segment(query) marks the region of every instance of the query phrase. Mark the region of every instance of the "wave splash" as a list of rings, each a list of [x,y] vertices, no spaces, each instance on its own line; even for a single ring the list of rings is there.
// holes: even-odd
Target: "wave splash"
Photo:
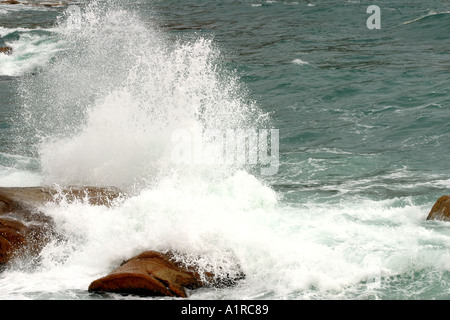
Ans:
[[[68,288],[85,290],[93,279],[104,275],[121,261],[145,250],[169,250],[182,253],[181,258],[205,271],[225,276],[240,272],[238,253],[240,240],[245,239],[258,218],[263,224],[272,223],[273,208],[277,202],[277,195],[254,176],[246,172],[241,164],[198,165],[192,166],[173,162],[173,132],[182,129],[200,133],[210,130],[248,129],[259,128],[268,123],[268,118],[253,101],[246,97],[246,91],[236,74],[223,66],[219,49],[214,44],[212,39],[199,36],[189,40],[170,40],[150,21],[143,21],[136,14],[111,3],[94,1],[81,8],[71,7],[55,27],[65,46],[45,68],[20,80],[21,115],[16,121],[20,139],[32,143],[34,156],[39,160],[43,185],[116,186],[130,192],[132,196],[109,208],[91,206],[85,203],[48,204],[43,210],[55,220],[58,230],[67,237],[63,242],[56,239],[44,248],[39,258],[40,268],[34,269],[39,281],[16,282],[32,295],[43,279],[59,284],[53,291],[62,292]],[[78,273],[77,280],[68,280],[68,274]],[[24,278],[30,280],[29,270],[25,270]]]
[[[264,122],[265,117],[254,102],[245,97],[245,90],[234,73],[221,67],[220,52],[214,45],[212,39],[201,37],[192,40],[171,42],[151,23],[141,21],[134,13],[110,5],[106,7],[95,1],[81,10],[71,10],[59,24],[60,32],[66,44],[64,49],[45,70],[22,81],[21,89],[28,136],[37,145],[36,152],[40,159],[47,183],[95,185],[133,185],[139,180],[153,179],[161,172],[174,169],[171,159],[172,142],[171,137],[173,131],[182,128],[200,131],[211,129],[256,128]],[[228,175],[230,168],[223,168]],[[219,172],[214,167],[214,176]]]

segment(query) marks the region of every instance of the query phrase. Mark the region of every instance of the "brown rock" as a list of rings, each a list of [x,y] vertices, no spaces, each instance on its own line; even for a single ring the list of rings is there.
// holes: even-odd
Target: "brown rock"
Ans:
[[[172,261],[170,254],[164,254],[153,251],[147,251],[127,261],[108,275],[102,278],[96,280],[91,283],[88,290],[92,292],[107,292],[124,293],[151,296],[162,296],[183,297],[187,296],[185,289],[193,289],[198,288],[202,285],[198,274]]]
[[[56,7],[67,6],[68,4],[67,2],[63,2],[41,3],[28,3],[26,2],[21,4],[26,5],[35,6],[52,7]]]
[[[48,199],[47,194],[39,190],[39,188],[0,188],[0,265],[8,262],[13,258],[22,254],[28,255],[39,251],[48,239],[47,232],[52,229],[51,219],[38,211],[37,207]]]
[[[17,221],[6,219],[0,219],[0,264],[3,264],[9,261],[11,257],[18,248],[25,246],[25,237],[23,233],[25,229],[25,225]]]
[[[435,220],[450,221],[450,195],[447,195],[440,197],[436,202],[428,215],[426,220]]]
[[[13,212],[20,215],[21,212],[25,212],[25,215],[28,216],[37,211],[40,206],[50,201],[57,202],[63,199],[70,202],[75,201],[81,201],[85,200],[92,205],[107,205],[124,194],[116,188],[112,187],[70,187],[59,190],[47,187],[0,187],[0,215],[9,212]]]
[[[51,226],[40,223],[36,223],[26,224],[19,221],[7,218],[0,218],[0,266],[5,264],[14,258],[19,257],[28,257],[36,255],[50,239],[51,236],[57,236],[52,231]]]
[[[52,188],[38,187],[10,188],[0,187],[0,265],[5,264],[15,257],[23,255],[37,254],[50,239],[52,237],[61,237],[54,232],[53,220],[40,211],[40,206],[50,201],[57,202],[63,199],[68,201],[85,200],[94,205],[107,205],[122,194],[117,189],[111,188],[97,188],[91,187],[79,188],[73,187],[58,191]]]
[[[0,47],[0,53],[3,53],[8,55],[12,54],[12,48],[7,46],[8,47]]]
[[[7,0],[3,1],[0,1],[0,3],[9,4],[20,4],[20,3],[19,1],[11,0]]]
[[[125,262],[106,276],[96,280],[91,283],[88,289],[91,292],[109,292],[127,294],[134,294],[146,296],[154,296],[187,297],[186,288],[191,290],[203,287],[221,287],[234,285],[239,280],[245,278],[245,275],[240,271],[234,276],[227,275],[219,279],[213,274],[207,272],[202,275],[198,272],[194,266],[187,266],[175,260],[175,256],[172,252],[162,253],[154,251],[147,251]]]
[[[63,238],[64,236],[55,233],[53,220],[40,211],[40,206],[50,201],[57,202],[62,200],[69,201],[85,200],[94,205],[110,205],[112,201],[120,197],[122,193],[114,188],[80,187],[73,187],[60,190],[44,187],[6,188],[0,187],[0,267],[12,259],[23,255],[28,256],[36,254],[54,237]],[[175,255],[171,253],[161,253],[153,251],[147,251],[127,261],[108,275],[92,282],[89,287],[90,292],[110,292],[156,296],[187,297],[186,289],[194,289],[205,286],[214,286],[218,287],[232,285],[244,276],[239,270],[231,276],[227,274],[218,278],[209,273],[200,274],[193,266],[187,266],[175,260]]]

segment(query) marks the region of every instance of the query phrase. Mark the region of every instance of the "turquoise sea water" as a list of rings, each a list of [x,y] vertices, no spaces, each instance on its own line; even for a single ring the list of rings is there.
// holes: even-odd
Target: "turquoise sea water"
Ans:
[[[450,224],[424,220],[438,196],[449,194],[450,180],[450,3],[446,1],[239,1],[140,1],[83,1],[52,8],[11,5],[0,5],[0,44],[13,47],[13,55],[0,54],[0,186],[63,185],[113,185],[132,191],[134,196],[112,208],[92,207],[82,203],[43,208],[56,220],[67,241],[50,243],[42,252],[36,267],[14,266],[0,274],[0,299],[100,299],[86,291],[90,282],[107,273],[121,261],[147,249],[176,250],[185,255],[200,253],[206,260],[193,261],[203,269],[233,274],[239,264],[247,278],[233,288],[192,290],[191,299],[450,299]],[[200,162],[192,166],[173,163],[173,133],[182,129],[279,129],[279,166],[276,174],[265,175],[256,167],[223,163],[213,166]],[[372,3],[380,7],[381,29],[369,29],[365,23],[371,14],[365,11]],[[122,299],[121,295],[109,295],[110,299]]]

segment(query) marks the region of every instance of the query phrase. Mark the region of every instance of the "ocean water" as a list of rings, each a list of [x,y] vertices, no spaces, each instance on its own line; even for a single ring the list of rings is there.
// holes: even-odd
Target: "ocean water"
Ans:
[[[89,283],[108,273],[123,261],[146,250],[171,250],[203,272],[213,271],[220,277],[244,272],[246,277],[230,288],[207,288],[190,291],[188,299],[257,299],[304,300],[339,299],[383,300],[450,299],[450,223],[425,219],[437,198],[450,192],[450,3],[446,1],[275,1],[253,0],[226,1],[210,0],[175,1],[169,0],[109,1],[73,1],[54,7],[0,4],[0,45],[13,47],[12,55],[0,54],[0,186],[116,186],[131,195],[108,207],[88,205],[84,202],[45,205],[42,210],[54,219],[65,240],[53,239],[33,261],[19,261],[0,272],[0,299],[146,299],[134,296],[88,294]],[[367,8],[374,3],[380,8],[380,29],[369,29]],[[247,141],[248,149],[235,147],[244,133],[254,133]]]

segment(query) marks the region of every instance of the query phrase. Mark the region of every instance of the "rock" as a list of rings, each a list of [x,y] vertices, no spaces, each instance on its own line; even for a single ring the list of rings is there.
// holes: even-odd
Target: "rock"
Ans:
[[[1,1],[0,3],[9,4],[20,4],[20,2],[18,1],[12,0],[9,0],[5,1]]]
[[[25,229],[25,225],[17,221],[12,220],[8,219],[0,219],[0,264],[4,264],[9,261],[14,252],[20,247],[25,246],[25,238],[23,234],[23,230]]]
[[[111,188],[103,188],[85,187],[81,188],[73,187],[62,190],[57,190],[53,188],[37,187],[7,188],[0,186],[0,266],[5,264],[17,256],[28,256],[36,254],[44,247],[52,237],[60,237],[54,231],[53,220],[40,211],[41,206],[50,201],[57,202],[64,199],[68,202],[82,199],[87,201],[93,205],[106,205],[110,204],[112,200],[122,195],[117,189]]]
[[[72,187],[61,190],[55,188],[41,187],[9,188],[0,187],[0,268],[16,257],[28,257],[38,254],[43,247],[53,238],[63,239],[64,235],[56,234],[53,219],[42,212],[42,207],[46,202],[75,201],[85,201],[93,205],[111,205],[115,199],[126,195],[115,188],[81,187]],[[219,276],[206,272],[201,273],[193,266],[187,266],[175,259],[181,256],[170,253],[162,253],[154,251],[146,251],[127,261],[107,275],[92,282],[88,288],[89,292],[110,292],[151,296],[187,297],[187,291],[206,286],[220,287],[234,285],[236,281],[245,277],[238,267],[232,273]]]
[[[88,289],[91,292],[109,292],[127,294],[134,294],[146,296],[154,296],[187,297],[186,288],[191,290],[212,285],[219,287],[233,285],[237,281],[245,277],[242,272],[234,279],[229,278],[217,281],[212,273],[207,273],[202,276],[192,267],[186,266],[176,261],[172,253],[162,253],[154,251],[147,251],[125,262],[106,276],[96,280],[91,283]]]
[[[51,219],[38,211],[37,210],[38,205],[43,203],[50,198],[48,194],[39,189],[31,188],[0,188],[0,264],[5,264],[18,255],[36,253],[44,244],[48,239],[46,236],[46,230],[51,231]]]
[[[435,220],[450,221],[450,195],[446,195],[441,197],[440,197],[436,202],[432,208],[426,219],[427,220]]]
[[[33,6],[53,7],[57,7],[66,6],[69,4],[66,2],[47,2],[39,3],[21,2],[14,0],[3,0],[5,1],[0,1],[0,3],[5,4],[19,4]]]
[[[7,46],[8,47],[0,47],[0,53],[3,53],[8,55],[12,54],[12,48]]]
[[[191,271],[173,262],[168,254],[164,254],[154,251],[146,251],[126,262],[106,276],[96,280],[91,283],[88,289],[91,292],[108,292],[134,294],[150,296],[160,296],[183,297],[187,296],[185,289],[192,289],[199,288],[202,284],[197,273]]]
[[[49,226],[45,227],[44,225],[35,223],[30,224],[26,224],[14,219],[4,218],[0,218],[0,265],[4,265],[15,257],[22,256],[29,257],[38,253],[49,239],[51,233],[50,232],[51,228]]]

